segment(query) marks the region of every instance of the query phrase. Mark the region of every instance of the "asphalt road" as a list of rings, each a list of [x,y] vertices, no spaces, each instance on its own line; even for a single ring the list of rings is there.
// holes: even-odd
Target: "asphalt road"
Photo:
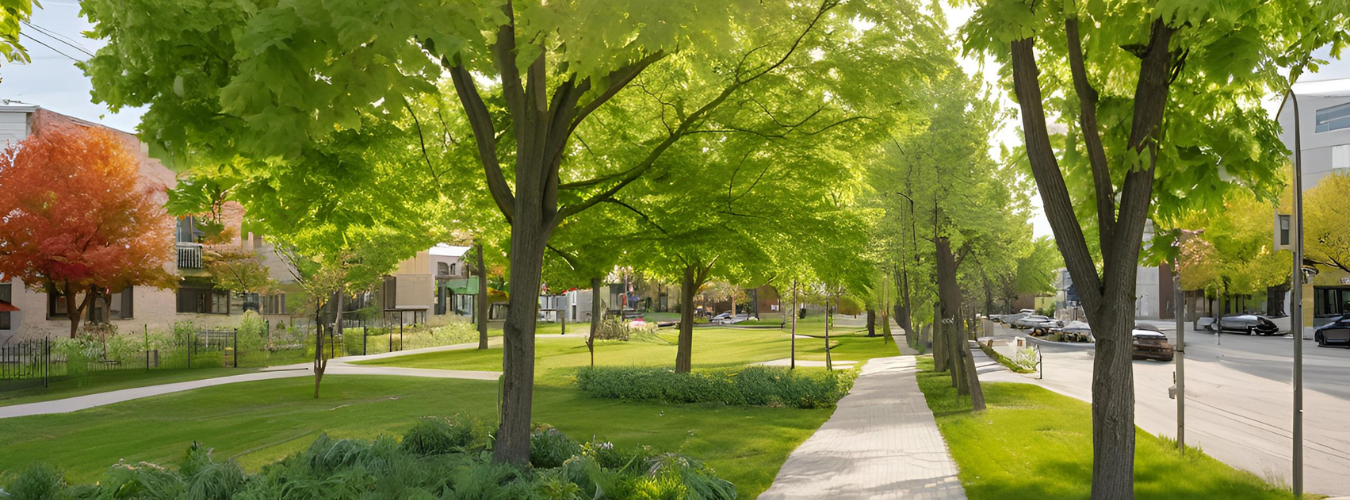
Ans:
[[[1290,337],[1250,337],[1240,334],[1193,333],[1187,324],[1186,375],[1186,441],[1218,459],[1272,481],[1289,482],[1292,464],[1292,350],[1294,340]],[[1313,493],[1350,496],[1350,402],[1350,348],[1318,348],[1313,341],[1304,341],[1304,364],[1305,488]],[[1168,397],[1168,388],[1173,384],[1174,364],[1154,361],[1134,361],[1136,424],[1154,434],[1176,437],[1176,401]],[[1043,348],[1045,379],[1032,381],[1060,393],[1084,400],[1091,401],[1092,350],[1086,348]],[[1155,322],[1175,344],[1175,332],[1169,323]],[[1005,329],[997,331],[995,337],[1010,337],[1024,333]]]

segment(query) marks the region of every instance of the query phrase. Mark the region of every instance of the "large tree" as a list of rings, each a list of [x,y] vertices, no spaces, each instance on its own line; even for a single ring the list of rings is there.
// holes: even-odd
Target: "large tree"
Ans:
[[[1191,206],[1217,206],[1229,189],[1270,190],[1283,154],[1274,122],[1260,106],[1260,99],[1287,86],[1279,69],[1305,61],[1309,53],[1331,40],[1344,43],[1345,2],[1262,2],[1254,0],[1040,2],[1024,0],[994,0],[982,4],[963,30],[968,50],[992,54],[1004,65],[1005,79],[1019,106],[1025,153],[1055,237],[1097,339],[1093,378],[1093,500],[1133,498],[1134,392],[1130,351],[1136,274],[1145,224],[1151,215],[1164,219]],[[1047,110],[1068,128],[1062,136],[1052,135]],[[1232,180],[1219,175],[1221,164]]]
[[[165,185],[140,178],[140,162],[126,139],[100,127],[87,127],[42,120],[34,127],[35,132],[23,141],[6,149],[0,157],[0,216],[0,275],[19,278],[33,290],[60,294],[69,317],[71,338],[76,335],[82,318],[92,299],[133,286],[148,285],[172,288],[176,280],[169,270],[174,255],[173,220],[163,209]]]
[[[1337,172],[1322,178],[1315,187],[1307,191],[1305,205],[1305,223],[1304,230],[1305,260],[1350,272],[1350,225],[1345,223],[1350,220],[1350,209],[1345,202],[1350,198],[1350,174]]]
[[[1269,288],[1288,284],[1292,267],[1292,253],[1287,250],[1274,251],[1271,239],[1271,214],[1275,204],[1255,199],[1250,193],[1238,191],[1230,194],[1222,207],[1216,210],[1198,210],[1181,217],[1174,226],[1182,229],[1199,230],[1196,237],[1188,238],[1182,244],[1177,262],[1182,288],[1186,290],[1203,290],[1208,297],[1225,299],[1231,295],[1243,296],[1266,292]]]
[[[318,0],[277,3],[184,3],[165,0],[93,0],[82,5],[96,35],[110,41],[85,67],[94,82],[96,97],[114,107],[150,104],[140,129],[172,154],[203,159],[271,161],[301,158],[337,134],[404,117],[411,96],[436,93],[443,74],[452,81],[465,120],[487,193],[510,225],[511,294],[516,307],[510,308],[505,326],[502,422],[494,452],[496,460],[523,464],[528,458],[533,368],[535,304],[546,243],[562,221],[608,199],[658,169],[664,152],[687,136],[708,132],[710,115],[727,104],[752,113],[757,108],[750,96],[767,88],[849,84],[854,88],[837,92],[798,92],[820,104],[821,112],[804,120],[825,123],[854,102],[896,98],[892,91],[921,61],[942,30],[907,1],[790,3],[681,1],[661,3],[560,1],[543,4],[490,1],[431,5],[419,0],[339,4]],[[632,116],[626,124],[639,125],[626,143],[634,151],[593,168],[577,168],[569,161],[586,147],[576,138],[601,125],[590,118],[624,93],[652,95],[663,102],[657,115]],[[651,135],[647,124],[663,125]],[[339,162],[322,168],[345,169]]]

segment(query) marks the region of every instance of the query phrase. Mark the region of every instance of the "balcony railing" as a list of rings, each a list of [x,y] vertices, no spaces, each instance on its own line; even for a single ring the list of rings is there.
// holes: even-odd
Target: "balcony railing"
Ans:
[[[178,268],[183,269],[203,269],[202,250],[202,245],[198,243],[179,242],[176,244],[177,250],[177,260]]]

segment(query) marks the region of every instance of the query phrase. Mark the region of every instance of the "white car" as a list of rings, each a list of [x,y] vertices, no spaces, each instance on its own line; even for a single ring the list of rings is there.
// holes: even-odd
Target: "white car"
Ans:
[[[1041,315],[1029,315],[1013,322],[1012,326],[1025,329],[1030,329],[1056,327],[1060,326],[1059,322],[1055,321],[1048,317]]]

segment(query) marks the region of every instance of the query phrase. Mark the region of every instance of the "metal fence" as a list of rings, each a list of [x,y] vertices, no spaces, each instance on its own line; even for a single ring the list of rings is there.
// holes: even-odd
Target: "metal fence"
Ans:
[[[107,339],[97,340],[89,339],[64,341],[42,338],[0,344],[0,390],[33,385],[49,386],[51,381],[101,372],[166,369],[184,369],[214,367],[238,367],[234,346],[238,339],[235,330],[198,330],[190,332],[179,332],[165,338],[159,338],[152,344],[147,334],[142,347],[128,348],[134,341],[122,340],[122,348],[111,347]]]

